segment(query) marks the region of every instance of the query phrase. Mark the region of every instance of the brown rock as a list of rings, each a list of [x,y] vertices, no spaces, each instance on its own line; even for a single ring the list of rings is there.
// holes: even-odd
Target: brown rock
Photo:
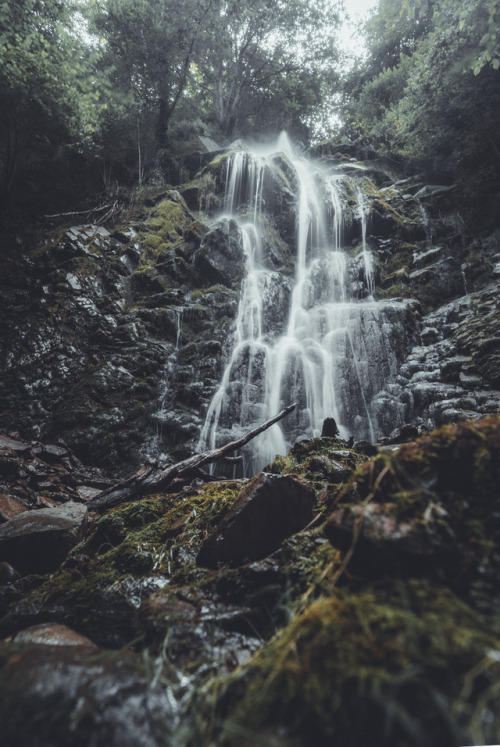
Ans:
[[[248,483],[241,493],[233,508],[212,535],[208,537],[202,546],[197,559],[198,564],[205,567],[215,567],[219,564],[241,565],[248,561],[261,559],[278,549],[284,539],[301,530],[312,520],[315,495],[312,486],[300,477],[289,475],[284,476],[261,473]]]
[[[62,504],[51,498],[41,495],[37,499],[37,506],[48,508],[54,508],[59,506]]]
[[[56,623],[43,623],[21,630],[5,640],[20,643],[31,643],[55,646],[83,646],[89,648],[97,649],[97,646],[88,638],[75,632],[71,629],[64,625]]]
[[[369,577],[388,573],[419,574],[430,571],[433,566],[446,561],[453,556],[449,539],[441,534],[438,521],[423,521],[420,515],[404,520],[392,513],[385,504],[370,503],[366,505],[357,504],[340,507],[331,513],[325,526],[325,533],[333,545],[346,552],[351,546],[354,552],[349,567],[354,573]],[[361,525],[356,531],[356,525],[359,521]]]
[[[85,485],[81,485],[76,488],[76,491],[79,499],[83,501],[90,501],[99,494],[103,490]]]
[[[12,497],[2,493],[0,493],[0,522],[4,522],[21,513],[26,511],[26,506]]]

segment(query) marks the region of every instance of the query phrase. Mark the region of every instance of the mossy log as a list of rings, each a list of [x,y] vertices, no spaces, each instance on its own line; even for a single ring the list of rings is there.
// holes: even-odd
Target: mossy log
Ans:
[[[143,466],[132,476],[103,491],[88,503],[89,508],[101,510],[114,507],[124,502],[134,500],[168,486],[174,479],[187,472],[203,465],[215,462],[225,458],[227,454],[241,448],[258,435],[285,417],[295,409],[296,403],[287,407],[274,417],[249,432],[244,436],[221,447],[194,455],[182,461],[163,469],[150,466]]]

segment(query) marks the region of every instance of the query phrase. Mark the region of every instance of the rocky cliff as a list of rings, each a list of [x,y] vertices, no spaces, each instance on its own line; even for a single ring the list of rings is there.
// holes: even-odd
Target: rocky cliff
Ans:
[[[231,155],[245,146],[239,143],[226,151],[187,159],[181,173],[191,181],[175,187],[147,188],[131,209],[123,211],[119,226],[79,225],[46,230],[34,250],[24,255],[18,246],[5,246],[1,284],[3,322],[1,329],[3,382],[0,407],[3,431],[18,431],[24,438],[64,439],[84,462],[113,470],[137,466],[147,458],[196,448],[209,403],[220,384],[233,347],[242,282],[248,265],[238,225],[229,218],[215,219],[225,208]],[[366,244],[373,260],[374,298],[380,302],[405,302],[407,310],[399,320],[391,310],[387,320],[370,323],[387,328],[385,362],[365,343],[354,354],[378,378],[370,393],[371,418],[376,421],[375,437],[387,436],[404,422],[427,428],[499,411],[498,340],[500,238],[497,232],[471,235],[462,218],[464,196],[460,186],[429,186],[421,176],[400,179],[384,162],[359,161],[336,152],[321,155],[320,163],[343,173],[364,194]],[[266,168],[262,191],[264,260],[269,269],[267,294],[269,334],[285,333],[295,265],[298,175],[286,155],[277,153]],[[363,226],[351,182],[345,201],[344,249],[347,257],[350,295],[362,298],[366,291],[361,252]],[[238,199],[243,211],[250,199],[240,184]],[[350,401],[365,395],[354,386],[344,394]],[[354,424],[347,426],[356,439],[364,436]],[[230,411],[227,419],[233,424],[237,415]],[[294,437],[301,435],[298,421]]]

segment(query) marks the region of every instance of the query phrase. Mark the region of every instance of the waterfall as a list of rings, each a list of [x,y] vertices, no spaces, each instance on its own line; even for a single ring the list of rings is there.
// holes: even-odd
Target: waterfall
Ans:
[[[278,454],[285,454],[296,439],[320,436],[323,419],[334,416],[342,437],[375,438],[378,434],[373,401],[397,374],[397,348],[404,335],[405,303],[374,301],[375,277],[373,260],[367,244],[369,204],[360,187],[340,172],[329,172],[323,164],[312,163],[297,154],[284,134],[272,148],[239,151],[227,157],[224,213],[237,221],[246,258],[246,273],[242,286],[232,348],[220,385],[209,406],[197,448],[213,448],[235,438],[295,401],[297,410],[252,441],[243,452],[245,474],[255,474]],[[281,158],[295,177],[297,188],[295,227],[295,259],[293,275],[274,269],[265,257],[264,192],[277,158]],[[361,254],[353,259],[345,249],[351,213],[361,226]]]

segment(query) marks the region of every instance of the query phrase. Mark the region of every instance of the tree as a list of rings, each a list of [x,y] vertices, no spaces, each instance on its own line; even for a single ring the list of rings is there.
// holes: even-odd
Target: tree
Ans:
[[[118,92],[126,91],[137,112],[155,112],[155,144],[160,150],[167,144],[170,121],[185,90],[189,72],[202,26],[213,4],[213,0],[176,0],[167,3],[163,0],[95,0],[92,14],[93,28],[101,36],[103,47],[103,63],[107,68]]]
[[[498,55],[498,39],[500,31],[500,15],[496,15],[500,0],[481,0],[477,3],[469,0],[421,0],[410,5],[405,3],[395,25],[386,25],[387,34],[371,38],[372,55],[364,73],[351,88],[351,97],[348,107],[349,128],[358,134],[362,132],[376,147],[414,158],[423,158],[435,168],[447,171],[456,178],[467,179],[469,174],[483,170],[485,177],[494,179],[500,160],[500,146],[497,123],[500,113],[500,62]],[[372,28],[382,28],[382,16],[392,4],[392,0],[383,0],[379,15],[374,19]],[[416,34],[415,28],[416,20],[424,19]],[[388,64],[381,68],[382,59]],[[408,40],[402,45],[401,38]]]
[[[27,204],[34,199],[40,201],[44,192],[43,185],[48,163],[55,164],[65,149],[83,143],[97,125],[95,117],[99,96],[91,81],[88,50],[79,38],[74,24],[76,7],[73,3],[62,3],[57,0],[7,0],[0,5],[0,193],[4,210],[17,191],[16,199],[21,199],[21,190]]]
[[[258,113],[260,123],[262,111],[278,99],[282,115],[291,102],[287,95],[293,91],[294,106],[300,106],[303,115],[309,114],[309,106],[318,102],[320,88],[317,78],[320,69],[324,75],[336,59],[334,42],[339,20],[335,6],[327,0],[306,3],[301,0],[279,0],[271,4],[266,0],[253,0],[243,3],[238,0],[217,0],[209,23],[204,30],[204,55],[197,60],[199,84],[211,97],[215,122],[224,135],[232,135],[238,123]],[[317,94],[311,98],[307,95],[313,91]]]

